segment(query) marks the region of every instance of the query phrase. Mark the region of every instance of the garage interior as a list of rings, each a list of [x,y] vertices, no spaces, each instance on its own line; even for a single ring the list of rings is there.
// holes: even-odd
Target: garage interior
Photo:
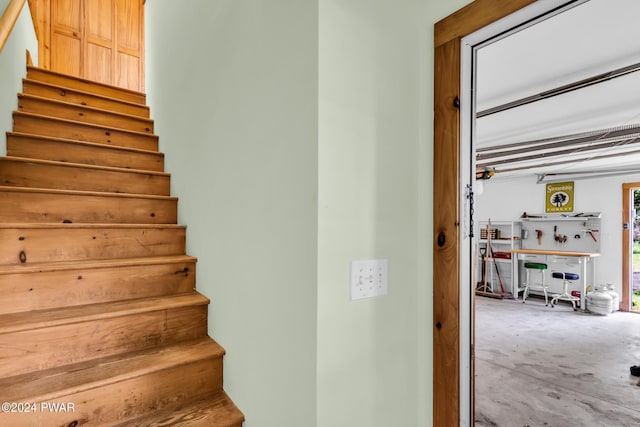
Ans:
[[[633,243],[640,239],[636,224],[633,193],[640,185],[640,32],[640,2],[629,0],[594,0],[574,2],[568,9],[475,48],[473,95],[475,99],[472,135],[475,176],[474,235],[471,288],[475,296],[475,421],[478,426],[631,426],[640,425],[640,378],[630,375],[630,366],[640,365],[640,317],[634,311],[634,292],[640,288],[640,267],[634,260]],[[548,207],[549,188],[570,183],[570,204]],[[544,287],[550,297],[566,292],[572,297],[545,305]],[[591,258],[563,257],[565,252],[593,254]],[[542,256],[511,252],[525,249],[533,253],[540,250],[553,254]],[[530,268],[528,280],[525,265],[544,264],[544,270]],[[525,304],[523,298],[525,283],[532,284]],[[479,285],[493,296],[475,292]],[[606,308],[597,305],[606,298]]]

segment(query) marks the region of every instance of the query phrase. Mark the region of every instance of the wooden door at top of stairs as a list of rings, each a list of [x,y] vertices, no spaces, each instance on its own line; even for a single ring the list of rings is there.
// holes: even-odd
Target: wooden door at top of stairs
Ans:
[[[137,91],[144,92],[144,0],[33,0],[30,4],[37,23],[39,46],[39,66],[54,71]]]

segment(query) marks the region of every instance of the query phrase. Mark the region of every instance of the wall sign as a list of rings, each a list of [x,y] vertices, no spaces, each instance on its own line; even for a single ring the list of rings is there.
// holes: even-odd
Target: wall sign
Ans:
[[[573,212],[574,208],[574,182],[553,183],[547,184],[545,196],[546,200],[546,213]]]

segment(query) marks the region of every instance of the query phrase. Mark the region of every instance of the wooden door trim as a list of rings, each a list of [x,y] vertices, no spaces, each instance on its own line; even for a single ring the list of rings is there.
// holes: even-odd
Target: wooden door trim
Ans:
[[[50,0],[29,0],[28,2],[36,34],[36,38],[38,43],[38,67],[48,69],[50,69],[50,44],[51,44],[49,27],[51,19],[50,15],[51,9]]]
[[[631,265],[629,253],[629,249],[632,243],[633,223],[634,219],[630,216],[632,208],[631,199],[632,191],[640,187],[640,182],[624,183],[622,186],[622,223],[630,224],[629,229],[622,231],[623,235],[622,240],[622,289],[621,302],[620,306],[622,311],[631,311],[631,302],[630,298],[632,281],[631,276]]]
[[[437,427],[449,427],[459,425],[460,421],[460,279],[460,246],[459,241],[460,211],[460,118],[456,100],[460,95],[460,39],[534,2],[534,0],[476,0],[463,8],[434,25],[434,138],[433,263],[433,424]]]
[[[511,14],[536,1],[537,0],[476,0],[435,24],[434,42],[436,47],[455,39],[460,39],[467,36],[480,29],[491,24],[496,21]]]

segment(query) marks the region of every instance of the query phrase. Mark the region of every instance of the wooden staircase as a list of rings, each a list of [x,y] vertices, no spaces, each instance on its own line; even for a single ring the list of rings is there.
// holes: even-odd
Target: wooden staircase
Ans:
[[[0,362],[0,402],[5,402],[0,413],[0,426],[204,426],[241,427],[244,417],[222,388],[222,348],[207,335],[207,298],[195,291],[196,259],[185,254],[185,227],[177,224],[177,199],[170,196],[170,176],[163,172],[165,164],[143,94],[87,81],[29,66],[14,116],[14,131],[7,134],[7,156],[0,159]]]

